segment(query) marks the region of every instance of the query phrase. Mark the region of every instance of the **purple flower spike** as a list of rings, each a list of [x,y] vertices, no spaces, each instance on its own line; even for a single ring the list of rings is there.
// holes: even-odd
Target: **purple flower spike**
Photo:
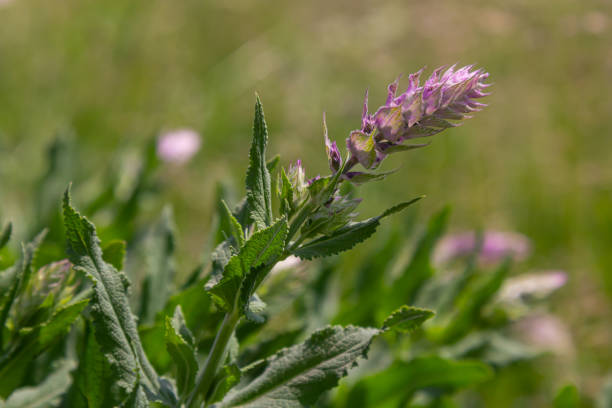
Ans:
[[[388,154],[416,147],[422,147],[422,145],[402,145],[403,141],[415,138],[432,136],[448,128],[459,125],[452,122],[470,118],[470,113],[481,110],[485,105],[474,100],[488,95],[484,90],[490,85],[483,82],[490,75],[481,69],[474,70],[472,65],[457,69],[454,65],[444,71],[444,67],[437,68],[421,87],[420,82],[421,70],[408,76],[408,86],[405,92],[396,97],[399,84],[399,78],[388,86],[388,96],[385,104],[372,115],[367,112],[367,91],[362,116],[362,128],[351,133],[346,142],[354,162],[358,162],[368,169],[376,168]]]
[[[325,113],[323,116],[324,136],[326,148],[326,152],[328,157],[329,166],[332,172],[335,173],[342,167],[343,162],[338,148],[336,142],[330,142],[326,122]]]

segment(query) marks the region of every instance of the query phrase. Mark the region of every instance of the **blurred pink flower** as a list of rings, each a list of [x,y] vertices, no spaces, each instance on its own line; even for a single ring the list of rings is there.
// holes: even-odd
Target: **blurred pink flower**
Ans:
[[[480,251],[479,260],[485,263],[492,263],[497,262],[509,257],[515,260],[523,260],[530,254],[530,243],[528,238],[523,235],[511,232],[488,231],[483,234],[482,247]],[[446,236],[442,239],[438,245],[435,252],[434,257],[435,262],[439,264],[469,255],[476,249],[476,232],[465,232]]]
[[[166,162],[176,163],[181,164],[187,162],[200,149],[201,143],[200,135],[195,131],[191,129],[177,129],[163,133],[159,138],[157,144],[157,154],[159,158]]]
[[[549,351],[557,354],[568,355],[573,354],[574,347],[571,334],[564,322],[557,317],[550,314],[540,314],[525,318],[516,323],[515,327],[520,339],[530,345],[545,351]]]

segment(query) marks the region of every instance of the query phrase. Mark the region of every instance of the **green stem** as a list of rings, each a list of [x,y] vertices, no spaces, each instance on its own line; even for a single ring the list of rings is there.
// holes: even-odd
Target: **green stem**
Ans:
[[[286,240],[287,246],[290,241],[295,235],[299,229],[313,211],[313,207],[312,203],[308,203],[299,211],[294,220],[291,224],[287,235]]]
[[[226,313],[225,317],[217,333],[211,350],[207,358],[203,369],[198,375],[196,381],[196,385],[187,402],[187,406],[192,408],[200,405],[197,404],[204,401],[212,385],[215,376],[223,360],[228,343],[240,318],[240,314],[236,310]]]

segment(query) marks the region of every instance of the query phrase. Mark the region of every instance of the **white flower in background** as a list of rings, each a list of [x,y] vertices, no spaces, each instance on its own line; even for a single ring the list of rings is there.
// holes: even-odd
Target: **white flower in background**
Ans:
[[[271,271],[271,275],[285,270],[294,268],[298,266],[301,262],[300,258],[292,255],[283,260],[275,264]]]
[[[555,291],[564,286],[567,281],[567,274],[562,271],[544,271],[542,272],[526,274],[510,278],[504,283],[499,296],[501,301],[514,301],[526,298],[539,299],[545,298]]]
[[[166,162],[181,164],[187,162],[200,149],[201,143],[201,137],[197,132],[191,129],[177,129],[163,133],[159,138],[157,144],[157,154],[160,159]]]

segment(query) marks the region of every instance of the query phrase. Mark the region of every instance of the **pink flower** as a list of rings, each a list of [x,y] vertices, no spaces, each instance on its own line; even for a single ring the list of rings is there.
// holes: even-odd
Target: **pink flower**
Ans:
[[[480,261],[486,263],[492,263],[500,261],[509,256],[515,260],[521,260],[526,258],[530,252],[530,243],[527,237],[517,233],[493,231],[488,231],[483,234],[482,246],[479,256]],[[444,237],[437,246],[434,257],[436,263],[442,263],[450,261],[457,258],[469,255],[476,250],[476,234],[473,232],[465,232]]]
[[[191,129],[178,129],[163,133],[159,138],[157,144],[157,154],[160,159],[166,162],[181,164],[185,163],[200,149],[201,143],[200,135],[195,131]]]
[[[469,65],[456,70],[454,65],[444,71],[444,67],[437,68],[421,87],[420,82],[421,70],[408,76],[409,84],[405,92],[396,97],[399,79],[389,85],[386,103],[372,115],[368,113],[366,92],[361,129],[352,132],[347,140],[347,147],[350,152],[353,163],[359,162],[367,169],[375,169],[387,155],[395,152],[424,146],[424,144],[412,145],[403,145],[402,142],[409,139],[432,136],[446,129],[458,125],[453,121],[459,121],[471,117],[470,113],[481,110],[485,105],[475,100],[489,94],[483,91],[490,85],[483,82],[490,75],[482,69],[473,70],[473,66]]]

